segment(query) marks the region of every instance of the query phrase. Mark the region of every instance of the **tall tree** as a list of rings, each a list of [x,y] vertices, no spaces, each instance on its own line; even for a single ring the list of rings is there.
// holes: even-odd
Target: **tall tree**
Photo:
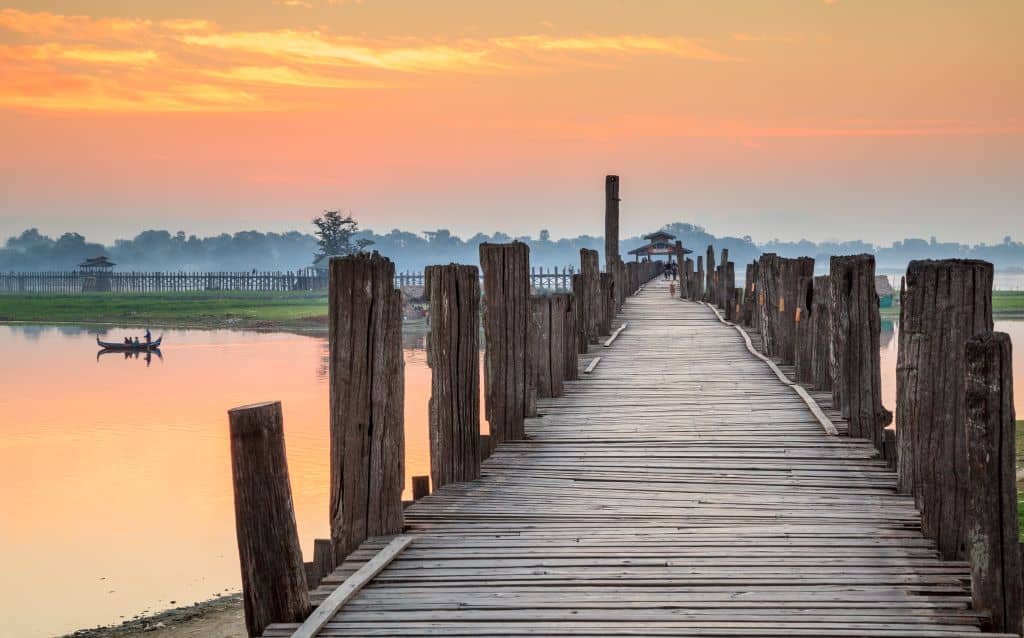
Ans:
[[[368,246],[375,243],[371,240],[363,238],[353,241],[353,236],[359,231],[358,222],[349,215],[343,216],[340,211],[325,211],[324,214],[314,219],[313,224],[317,227],[315,232],[319,249],[315,256],[315,261],[325,257],[350,255],[361,252]]]

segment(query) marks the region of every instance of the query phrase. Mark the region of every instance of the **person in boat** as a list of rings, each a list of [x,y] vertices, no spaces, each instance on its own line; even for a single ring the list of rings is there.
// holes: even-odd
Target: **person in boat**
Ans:
[[[131,338],[127,336],[124,339],[125,346],[126,345],[131,345]]]
[[[134,346],[139,346],[140,344],[139,338],[136,336],[134,339]]]
[[[145,334],[145,341],[147,346],[151,345],[152,341],[151,333],[149,329],[147,327]]]

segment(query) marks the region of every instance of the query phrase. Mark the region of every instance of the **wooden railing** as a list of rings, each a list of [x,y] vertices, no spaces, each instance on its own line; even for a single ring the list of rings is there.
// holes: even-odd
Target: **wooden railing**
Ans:
[[[309,268],[296,271],[202,272],[181,271],[177,272],[138,272],[134,271],[99,273],[83,271],[0,272],[0,293],[45,293],[68,294],[103,292],[123,294],[150,293],[226,291],[272,292],[325,291],[329,282],[326,271]],[[536,291],[570,291],[575,268],[570,267],[532,268],[528,280]],[[394,285],[399,288],[424,287],[424,272],[406,271],[394,274]]]

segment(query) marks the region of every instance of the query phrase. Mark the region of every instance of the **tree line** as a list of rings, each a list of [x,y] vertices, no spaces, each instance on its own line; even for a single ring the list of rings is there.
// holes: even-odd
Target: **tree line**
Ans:
[[[120,270],[170,271],[212,271],[295,270],[312,266],[316,257],[334,250],[317,235],[295,231],[283,233],[248,231],[204,237],[148,229],[129,239],[119,239],[109,245],[89,241],[82,234],[69,232],[54,238],[30,229],[7,239],[0,251],[0,271],[74,270],[83,259],[107,254]],[[661,227],[674,235],[696,254],[702,254],[708,244],[729,249],[731,259],[740,265],[752,261],[763,252],[774,252],[786,257],[809,256],[824,264],[832,254],[874,253],[880,270],[902,270],[912,258],[984,258],[1003,270],[1024,270],[1024,243],[1006,237],[1000,244],[967,244],[910,238],[894,242],[889,246],[877,246],[858,240],[844,242],[770,241],[757,245],[751,237],[719,237],[702,227],[687,223],[671,223]],[[603,251],[603,237],[591,235],[555,239],[544,229],[536,237],[478,233],[464,239],[443,228],[419,233],[396,229],[381,235],[370,230],[354,230],[349,238],[353,246],[377,251],[395,261],[398,271],[419,271],[429,264],[455,262],[477,264],[479,243],[520,240],[531,246],[531,264],[548,268],[578,265],[580,247]],[[621,250],[625,259],[628,251],[647,243],[639,235],[622,239]]]

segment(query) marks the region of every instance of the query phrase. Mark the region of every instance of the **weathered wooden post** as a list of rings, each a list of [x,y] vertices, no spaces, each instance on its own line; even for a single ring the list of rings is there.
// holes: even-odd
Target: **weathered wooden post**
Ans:
[[[614,279],[611,273],[599,273],[599,295],[598,300],[600,307],[598,333],[601,336],[607,336],[611,334],[611,325],[616,311]]]
[[[550,389],[552,398],[564,395],[564,382],[567,372],[566,354],[568,346],[566,340],[571,337],[571,331],[566,330],[570,325],[566,318],[569,308],[571,296],[565,293],[554,293],[549,298],[549,338],[547,359],[547,364],[550,370]],[[572,359],[575,361],[575,351]]]
[[[413,476],[411,482],[413,502],[417,501],[429,495],[431,490],[430,476],[421,475],[419,476]]]
[[[404,368],[401,339],[401,293],[394,288],[394,267],[391,261],[374,252],[330,259],[329,319],[330,381],[330,442],[331,476],[330,519],[335,564],[340,564],[366,537],[399,533],[403,526],[401,495],[404,487]]]
[[[580,249],[581,273],[582,290],[576,293],[581,302],[580,306],[585,316],[585,324],[589,343],[597,343],[600,335],[603,319],[604,305],[601,298],[601,286],[598,254],[597,250]]]
[[[990,614],[990,631],[1021,634],[1023,601],[1015,461],[1015,413],[1013,399],[1012,359],[1011,342],[1008,334],[985,332],[967,339],[965,350],[965,404],[968,469],[969,473],[967,523],[968,555],[971,563],[973,608]]]
[[[533,387],[538,398],[545,398],[555,396],[552,392],[552,380],[550,354],[551,340],[551,305],[550,298],[546,296],[533,296],[531,300],[531,319],[530,350],[531,368],[533,372]]]
[[[966,556],[966,502],[968,475],[966,448],[966,422],[964,399],[965,344],[970,337],[993,329],[992,296],[993,266],[982,260],[916,260],[909,263],[901,300],[897,371],[897,435],[899,490],[913,495],[922,514],[922,526],[926,535],[936,540],[941,555],[948,560],[963,560]]]
[[[475,266],[451,265],[428,266],[425,271],[425,288],[430,307],[430,331],[427,341],[427,362],[432,371],[431,396],[429,403],[429,424],[431,479],[435,490],[450,483],[474,480],[479,477],[480,450],[479,395],[479,310],[480,292],[478,270]]]
[[[684,257],[680,265],[680,297],[683,299],[689,299],[693,265],[692,259],[686,258]]]
[[[716,273],[716,304],[724,311],[731,297],[727,297],[726,286],[726,270],[728,262],[728,258],[729,252],[727,248],[721,248],[721,256]]]
[[[813,284],[815,279],[811,276],[805,276],[800,279],[798,286],[797,304],[794,311],[796,328],[795,351],[795,376],[798,383],[810,385],[814,384],[813,367],[813,358],[816,315],[814,311],[814,291]]]
[[[285,450],[281,402],[269,402],[235,408],[228,411],[237,541],[240,559],[246,629],[250,637],[261,636],[268,625],[275,622],[302,622],[311,611],[305,572],[296,524]]]
[[[834,256],[830,258],[831,295],[833,310],[831,354],[833,358],[833,394],[836,406],[849,421],[849,436],[870,439],[879,450],[882,446],[884,427],[892,421],[892,414],[882,406],[879,343],[880,325],[879,302],[875,287],[875,261],[873,255],[863,254],[848,256]]]
[[[589,347],[589,339],[587,333],[587,322],[581,304],[581,298],[585,297],[584,286],[584,281],[581,274],[574,274],[572,278],[573,310],[574,332],[574,340],[578,354],[587,354]]]
[[[691,289],[691,299],[695,301],[699,301],[703,299],[704,293],[704,286],[705,274],[703,262],[703,256],[698,255],[696,258],[696,263],[695,284]]]
[[[715,259],[713,245],[707,245],[704,267],[705,265],[705,276],[704,295],[706,302],[715,304]]]
[[[726,261],[723,266],[723,280],[721,285],[722,293],[722,300],[727,320],[732,321],[736,321],[738,313],[736,306],[735,267],[734,262]],[[724,249],[722,253],[728,253]]]
[[[740,323],[748,328],[753,328],[754,306],[754,294],[756,287],[756,262],[746,265],[743,293],[741,301]]]
[[[486,349],[485,356],[485,410],[490,426],[493,444],[525,438],[524,417],[528,406],[529,370],[527,359],[528,337],[527,333],[530,313],[529,290],[529,247],[520,241],[506,244],[481,243],[480,248],[480,260],[484,277],[484,328]]]
[[[612,277],[614,282],[615,300],[616,311],[620,309],[624,300],[622,274],[619,238],[619,209],[620,205],[619,186],[620,181],[618,175],[606,175],[605,180],[605,248],[604,246],[606,270]]]
[[[814,388],[818,390],[832,390],[832,357],[831,353],[832,341],[832,312],[833,306],[831,294],[831,277],[827,275],[813,277],[813,293],[811,313],[814,318],[813,323],[811,374],[813,380]]]
[[[576,313],[577,314],[575,293],[564,293],[556,296],[564,299],[564,303],[561,299],[557,302],[559,307],[564,307],[564,313],[562,317],[563,355],[561,359],[563,363],[563,380],[578,380],[578,357],[580,350],[577,340],[578,336]]]
[[[765,253],[759,258],[758,269],[756,311],[758,315],[757,321],[760,331],[765,356],[772,357],[778,356],[779,347],[778,326],[779,313],[778,309],[779,297],[778,287],[780,259],[775,253]]]

